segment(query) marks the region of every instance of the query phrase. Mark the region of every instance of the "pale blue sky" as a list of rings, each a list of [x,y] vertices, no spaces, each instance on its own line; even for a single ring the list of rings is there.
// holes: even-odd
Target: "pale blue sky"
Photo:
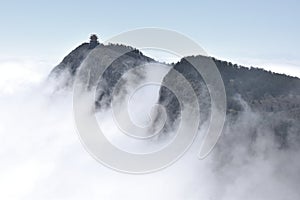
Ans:
[[[81,43],[88,40],[90,33],[98,33],[100,39],[104,40],[123,31],[141,27],[157,27],[170,29],[181,32],[198,42],[209,54],[224,59],[253,64],[266,61],[266,63],[285,63],[295,65],[299,65],[300,27],[300,0],[288,0],[284,1],[276,0],[226,1],[222,0],[218,1],[211,0],[201,1],[142,1],[81,1],[37,0],[19,1],[12,0],[8,1],[1,1],[0,12],[1,33],[0,44],[0,58],[17,57],[36,57],[40,59],[53,59],[59,61],[71,50]]]

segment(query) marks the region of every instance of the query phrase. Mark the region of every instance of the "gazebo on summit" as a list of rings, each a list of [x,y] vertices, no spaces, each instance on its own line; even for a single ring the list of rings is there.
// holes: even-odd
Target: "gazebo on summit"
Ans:
[[[99,43],[98,38],[96,34],[92,34],[90,37],[90,39],[89,48],[92,49],[96,47],[98,44],[99,46]]]

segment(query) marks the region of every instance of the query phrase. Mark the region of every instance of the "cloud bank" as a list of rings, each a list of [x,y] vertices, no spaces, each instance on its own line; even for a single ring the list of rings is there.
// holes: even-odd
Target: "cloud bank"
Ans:
[[[114,200],[125,199],[172,199],[176,200],[185,199],[229,200],[250,199],[294,200],[299,198],[300,172],[299,121],[290,120],[291,126],[285,131],[288,135],[286,139],[287,146],[283,147],[274,132],[274,127],[284,119],[282,116],[266,116],[253,112],[244,104],[245,110],[236,116],[229,116],[224,132],[217,146],[212,153],[205,160],[198,160],[197,155],[200,142],[196,141],[190,150],[177,162],[168,168],[153,174],[139,175],[132,175],[119,173],[105,167],[94,160],[85,150],[80,141],[75,129],[72,111],[72,95],[70,91],[54,91],[55,83],[46,83],[45,78],[50,68],[41,71],[38,64],[34,66],[20,62],[9,69],[1,64],[1,76],[8,78],[1,82],[0,95],[0,199],[31,199],[59,199],[110,199]],[[139,104],[137,111],[145,104],[152,101],[141,101],[140,98],[145,95],[141,91],[141,96],[135,98]],[[155,93],[156,89],[148,89],[147,93],[151,92]],[[109,121],[106,125],[111,129]]]

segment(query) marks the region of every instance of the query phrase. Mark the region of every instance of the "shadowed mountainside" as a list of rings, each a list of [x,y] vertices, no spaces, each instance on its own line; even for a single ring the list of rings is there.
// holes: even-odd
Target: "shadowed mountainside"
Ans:
[[[227,97],[227,113],[235,113],[241,111],[243,107],[238,99],[245,101],[251,108],[260,112],[275,112],[273,113],[283,112],[298,120],[300,116],[300,79],[298,78],[272,72],[257,68],[248,68],[228,62],[202,56],[191,56],[195,61],[200,63],[207,59],[212,59],[219,70],[224,83]],[[50,77],[54,77],[60,79],[60,83],[59,87],[71,87],[73,83],[74,77],[79,67],[85,59],[95,48],[104,47],[117,52],[126,51],[127,53],[115,60],[105,72],[103,76],[105,80],[107,87],[98,97],[96,104],[100,107],[109,105],[112,89],[125,72],[130,69],[145,63],[156,62],[155,60],[144,55],[138,50],[128,46],[111,44],[107,45],[100,44],[92,40],[92,36],[90,43],[83,43],[66,56],[61,63],[52,70]],[[207,95],[207,89],[201,77],[184,57],[182,60],[172,66],[176,70],[182,74],[191,84],[199,99],[200,106],[207,107],[209,104],[209,95]],[[167,112],[171,124],[180,114],[178,101],[172,93],[166,87],[161,87],[158,102],[167,107]],[[105,59],[111,55],[98,55],[101,59]],[[164,79],[168,80],[168,73]]]
[[[243,108],[239,99],[244,100],[251,108],[260,112],[286,112],[288,114],[300,119],[299,113],[300,105],[300,79],[298,78],[272,72],[257,68],[248,68],[228,62],[202,56],[192,56],[187,59],[193,59],[193,62],[201,63],[207,60],[212,59],[216,65],[221,75],[225,88],[227,99],[227,112],[230,113],[240,112]],[[208,90],[201,76],[187,60],[184,58],[172,67],[183,75],[191,84],[197,95],[200,103],[200,110],[205,110],[210,103]],[[174,94],[166,88],[162,86],[160,93],[159,103],[167,107],[168,114],[172,122],[179,116],[179,103]],[[169,73],[164,77],[164,81],[169,81],[168,79]]]
[[[111,55],[114,51],[123,55],[114,60],[104,72],[102,82],[100,83],[106,87],[97,87],[97,93],[98,97],[95,103],[98,108],[104,108],[108,106],[111,101],[113,89],[117,82],[122,79],[122,75],[128,71],[128,70],[146,63],[157,62],[152,59],[144,55],[138,50],[131,47],[117,44],[113,44],[103,45],[104,44],[91,45],[91,43],[83,43],[66,56],[59,65],[58,65],[50,72],[49,78],[53,79],[58,80],[58,89],[65,88],[71,88],[73,84],[76,73],[83,62],[87,58],[91,59],[95,59],[90,57],[97,57],[98,61],[96,68],[101,68],[105,67],[105,63],[110,62],[113,56]],[[94,77],[95,80],[100,78],[98,77]],[[121,52],[126,52],[124,54]]]

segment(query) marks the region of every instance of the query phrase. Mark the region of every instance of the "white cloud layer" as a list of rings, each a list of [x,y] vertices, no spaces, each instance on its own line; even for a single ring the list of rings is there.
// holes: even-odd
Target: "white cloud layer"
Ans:
[[[239,120],[226,130],[220,141],[218,149],[206,159],[201,161],[197,159],[197,142],[186,155],[171,167],[153,174],[141,175],[132,175],[119,173],[104,167],[93,159],[83,148],[76,133],[72,113],[72,97],[70,92],[62,91],[53,93],[52,86],[44,82],[50,68],[41,66],[40,63],[2,62],[0,69],[1,78],[0,93],[0,199],[11,200],[33,200],[43,199],[47,200],[86,199],[90,200],[97,199],[123,200],[152,199],[164,200],[169,199],[178,200],[185,199],[230,200],[247,199],[264,200],[268,199],[277,200],[292,200],[299,199],[300,170],[299,147],[284,151],[277,150],[272,133],[268,125],[261,126],[262,118],[251,112],[241,115]],[[259,138],[252,144],[253,152],[249,153],[248,148],[251,130],[256,130]]]

